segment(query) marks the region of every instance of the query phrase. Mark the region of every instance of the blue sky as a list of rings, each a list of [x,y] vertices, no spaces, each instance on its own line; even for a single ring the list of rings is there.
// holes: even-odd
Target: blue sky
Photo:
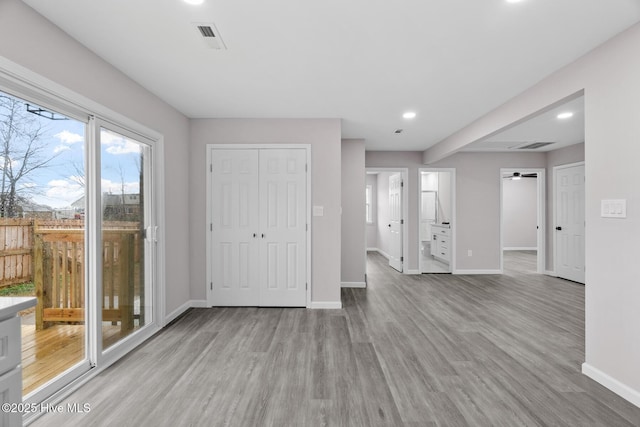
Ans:
[[[47,130],[42,140],[46,145],[41,157],[54,157],[47,167],[36,170],[19,182],[19,187],[26,191],[21,193],[37,203],[57,208],[65,208],[84,194],[83,182],[85,178],[80,174],[84,169],[85,139],[85,124],[72,119],[66,120],[54,120],[34,115]],[[124,183],[125,193],[139,193],[139,144],[118,134],[102,130],[101,135],[102,191],[120,194]]]

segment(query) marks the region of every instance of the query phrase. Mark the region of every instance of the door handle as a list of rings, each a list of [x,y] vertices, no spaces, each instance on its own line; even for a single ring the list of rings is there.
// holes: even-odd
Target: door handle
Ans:
[[[388,224],[388,227],[391,227],[391,224]]]
[[[262,232],[261,236],[264,240],[265,237],[265,234],[263,233]]]
[[[561,231],[562,229],[562,227],[561,226],[557,226],[555,229],[558,231]]]
[[[253,233],[253,238],[256,238],[257,234],[255,233]]]

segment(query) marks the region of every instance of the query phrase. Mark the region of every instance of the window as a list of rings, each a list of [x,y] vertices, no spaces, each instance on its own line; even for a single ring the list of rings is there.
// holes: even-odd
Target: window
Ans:
[[[366,223],[371,225],[374,221],[373,220],[373,204],[372,185],[366,185],[365,197],[366,211]]]

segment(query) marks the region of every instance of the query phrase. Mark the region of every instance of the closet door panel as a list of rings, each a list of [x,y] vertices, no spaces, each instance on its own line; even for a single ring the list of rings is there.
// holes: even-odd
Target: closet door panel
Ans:
[[[258,269],[259,246],[257,242],[257,235],[259,227],[258,162],[259,156],[257,150],[213,150],[212,161],[212,192],[211,196],[212,230],[211,236],[212,258],[212,278],[215,305],[222,306],[259,306]]]
[[[271,149],[260,151],[260,187],[261,220],[261,232],[265,237],[261,239],[260,252],[261,268],[260,293],[260,306],[306,306],[306,151],[302,149]]]

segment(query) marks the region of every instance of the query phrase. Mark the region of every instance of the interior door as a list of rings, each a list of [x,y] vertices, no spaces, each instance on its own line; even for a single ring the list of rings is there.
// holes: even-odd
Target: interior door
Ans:
[[[402,178],[400,172],[389,176],[389,224],[390,238],[389,265],[400,272],[403,272],[402,261],[402,200]]]
[[[555,170],[556,215],[555,227],[556,237],[556,246],[555,267],[558,277],[582,283],[585,283],[585,208],[584,204],[585,194],[585,179],[584,164],[565,168],[559,168]]]
[[[259,213],[258,176],[259,150],[222,150],[214,149],[212,155],[211,219],[211,236],[212,288],[216,306],[260,306],[257,260],[259,256],[257,240],[259,236]]]
[[[306,215],[306,149],[267,149],[260,152],[260,306],[306,306]]]

